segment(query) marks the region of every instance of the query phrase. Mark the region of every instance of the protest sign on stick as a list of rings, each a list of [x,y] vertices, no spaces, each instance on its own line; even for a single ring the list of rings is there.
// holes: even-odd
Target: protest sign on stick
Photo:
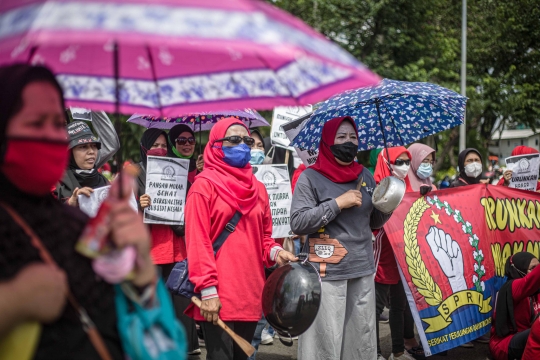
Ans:
[[[281,126],[282,129],[285,133],[288,139],[292,142],[292,141],[304,127],[310,118],[311,112],[304,115]],[[314,164],[318,156],[318,150],[309,150],[294,148],[302,161],[306,167],[308,167]]]
[[[106,186],[94,189],[93,193],[88,197],[84,195],[78,195],[79,209],[90,217],[95,217],[97,213],[99,208],[103,202],[107,197],[111,186]],[[137,212],[137,202],[133,193],[130,198],[130,204],[133,209]]]
[[[520,155],[507,158],[505,160],[508,170],[512,170],[512,178],[509,187],[519,189],[532,191],[536,191],[538,179],[540,163],[540,154],[529,154],[525,155]]]
[[[144,210],[144,223],[155,224],[184,225],[184,214],[189,164],[189,160],[174,158],[152,156],[148,156],[146,174],[146,193],[151,197],[151,205]]]
[[[257,179],[265,185],[268,193],[273,224],[273,229],[272,238],[281,238],[291,236],[290,221],[290,211],[292,196],[290,180],[287,165],[253,165],[255,175]]]

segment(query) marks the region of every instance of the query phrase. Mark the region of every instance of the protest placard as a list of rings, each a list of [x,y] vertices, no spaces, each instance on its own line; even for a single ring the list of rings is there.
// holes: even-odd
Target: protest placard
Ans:
[[[273,224],[272,238],[281,238],[291,236],[290,221],[290,211],[292,196],[289,174],[287,166],[283,165],[253,165],[255,177],[264,184],[268,193]]]
[[[275,145],[286,148],[289,150],[293,151],[294,148],[289,146],[290,142],[289,138],[281,127],[283,125],[311,112],[312,108],[311,106],[297,107],[285,107],[282,106],[274,108],[272,119],[271,136],[272,145]]]
[[[91,217],[95,217],[97,213],[99,208],[103,202],[107,198],[111,186],[105,186],[98,188],[92,190],[94,190],[90,197],[83,195],[78,195],[79,209],[89,216]],[[135,211],[137,211],[137,202],[133,193],[130,198],[130,204]]]
[[[71,115],[72,113],[73,120],[92,121],[92,117],[91,110],[85,108],[75,107],[70,107]]]
[[[506,165],[508,170],[512,170],[512,178],[508,187],[525,190],[536,191],[538,179],[540,163],[540,154],[529,154],[525,155],[521,155],[510,157],[505,159]]]
[[[285,133],[287,137],[291,142],[304,127],[308,121],[310,117],[311,113],[308,113],[302,116],[301,116],[296,119],[282,125],[281,128]],[[318,156],[318,150],[309,150],[294,148],[299,157],[302,161],[306,167],[308,167],[314,164]]]
[[[146,174],[146,193],[151,197],[151,206],[144,209],[144,223],[155,224],[182,225],[184,222],[184,214],[189,164],[189,160],[174,158],[152,156],[148,156]]]

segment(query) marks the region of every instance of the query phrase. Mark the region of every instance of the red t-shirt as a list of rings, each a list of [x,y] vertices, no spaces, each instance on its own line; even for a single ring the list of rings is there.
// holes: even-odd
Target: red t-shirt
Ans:
[[[155,265],[168,264],[183,261],[186,257],[186,248],[184,240],[182,236],[176,236],[169,225],[152,224],[150,226],[150,230],[152,238],[151,256]]]

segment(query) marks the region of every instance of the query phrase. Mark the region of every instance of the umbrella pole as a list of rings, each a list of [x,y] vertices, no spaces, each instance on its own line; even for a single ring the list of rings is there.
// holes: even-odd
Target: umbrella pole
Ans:
[[[392,174],[392,170],[390,166],[390,162],[389,151],[387,145],[385,133],[384,128],[382,121],[382,117],[381,119],[379,104],[380,106],[380,99],[377,99],[376,101],[376,105],[377,113],[383,137],[384,144],[386,152],[387,164],[388,168]]]
[[[199,118],[199,155],[203,154],[202,153],[202,142],[201,138],[202,134],[201,136],[202,130],[202,122]]]
[[[120,136],[122,128],[120,112],[120,95],[119,72],[119,62],[118,45],[115,41],[114,45],[113,60],[114,75],[115,83],[115,126],[116,132],[120,140]],[[118,173],[119,190],[120,198],[123,198],[123,178],[122,171],[122,147],[116,152],[116,157]]]

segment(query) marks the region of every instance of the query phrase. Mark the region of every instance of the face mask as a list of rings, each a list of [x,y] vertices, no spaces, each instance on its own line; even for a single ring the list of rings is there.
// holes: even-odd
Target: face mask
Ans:
[[[248,163],[251,157],[251,150],[246,144],[242,143],[238,145],[230,147],[225,146],[221,147],[224,153],[224,157],[223,160],[229,165],[233,167],[240,168],[244,168]]]
[[[430,177],[432,173],[432,165],[430,164],[426,164],[422,163],[416,172],[418,177],[421,179],[426,179]]]
[[[0,169],[10,182],[20,190],[26,193],[34,195],[41,196],[48,194],[52,188],[61,178],[67,166],[68,160],[68,143],[61,141],[51,141],[39,139],[23,138],[8,138],[5,156]]]
[[[474,178],[476,178],[481,175],[482,171],[482,164],[478,162],[474,162],[465,166],[465,172],[467,176]]]
[[[162,148],[155,148],[147,151],[147,155],[152,156],[158,156],[163,157],[167,155],[167,150]]]
[[[406,177],[410,167],[410,165],[402,164],[404,165],[398,166],[392,164],[391,166],[393,171],[393,175],[400,179],[404,179]]]
[[[249,162],[252,165],[258,165],[262,164],[265,158],[265,156],[264,151],[263,151],[259,149],[252,149],[251,152],[251,158]]]
[[[348,163],[352,162],[355,158],[358,152],[358,145],[356,145],[351,141],[341,144],[335,144],[329,147],[335,158],[343,162]]]

